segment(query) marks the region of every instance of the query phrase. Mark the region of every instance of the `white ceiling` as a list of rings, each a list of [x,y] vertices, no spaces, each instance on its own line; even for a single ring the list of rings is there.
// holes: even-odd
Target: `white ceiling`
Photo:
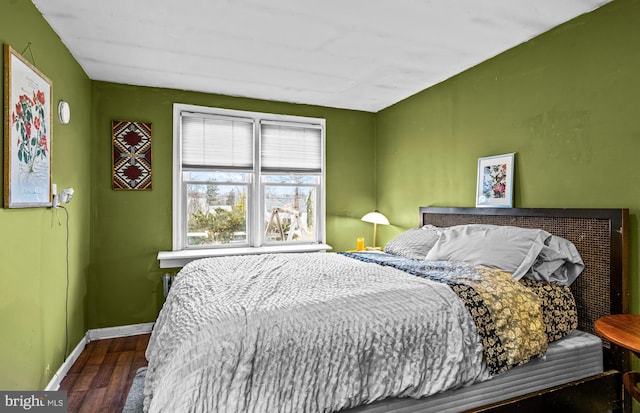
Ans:
[[[135,85],[163,87],[376,112],[536,36],[559,24],[605,4],[608,0],[269,0],[32,0],[91,79]]]

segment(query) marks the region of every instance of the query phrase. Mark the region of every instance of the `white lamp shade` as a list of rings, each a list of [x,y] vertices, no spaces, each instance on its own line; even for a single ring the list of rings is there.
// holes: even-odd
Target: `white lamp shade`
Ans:
[[[376,211],[377,212],[372,212],[368,213],[361,218],[362,221],[377,224],[385,225],[389,225],[389,222],[387,218],[382,214]]]

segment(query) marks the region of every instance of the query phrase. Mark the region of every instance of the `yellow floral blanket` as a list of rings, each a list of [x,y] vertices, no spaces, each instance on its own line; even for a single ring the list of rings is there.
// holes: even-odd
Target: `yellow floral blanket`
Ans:
[[[415,275],[448,284],[463,301],[473,318],[483,343],[485,360],[492,374],[498,374],[546,353],[548,343],[543,316],[541,298],[530,289],[512,278],[511,274],[503,271],[461,262],[439,261],[417,261],[387,254],[366,253],[342,253],[345,255],[359,260],[393,267]]]

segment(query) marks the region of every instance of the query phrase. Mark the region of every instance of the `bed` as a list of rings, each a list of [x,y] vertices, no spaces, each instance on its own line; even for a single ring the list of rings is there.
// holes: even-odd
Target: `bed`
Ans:
[[[547,317],[539,313],[540,301],[510,275],[520,273],[520,266],[508,272],[438,259],[436,268],[417,260],[413,263],[389,254],[322,254],[274,255],[201,260],[187,265],[177,278],[155,325],[147,353],[149,368],[145,385],[145,408],[151,411],[288,411],[417,412],[504,411],[576,411],[585,412],[630,411],[630,402],[623,397],[620,372],[628,369],[629,355],[594,336],[593,322],[602,315],[627,312],[628,298],[627,272],[628,250],[627,210],[420,208],[420,227],[456,228],[501,226],[498,231],[519,227],[537,240],[541,231],[575,246],[585,268],[571,285],[578,329],[564,327],[561,340],[550,340]],[[439,245],[428,252],[437,258],[446,249],[440,235]],[[580,368],[576,374],[561,375],[573,369],[566,364],[572,357]],[[528,369],[536,367],[546,373],[533,380]],[[493,300],[491,292],[504,289],[510,293]],[[554,313],[564,315],[561,306]]]

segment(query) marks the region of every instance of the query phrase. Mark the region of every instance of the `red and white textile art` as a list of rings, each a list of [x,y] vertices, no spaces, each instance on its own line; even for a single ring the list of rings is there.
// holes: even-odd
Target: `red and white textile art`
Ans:
[[[115,190],[152,190],[152,182],[151,129],[151,123],[124,121],[113,121],[112,125],[113,161],[112,188]]]

